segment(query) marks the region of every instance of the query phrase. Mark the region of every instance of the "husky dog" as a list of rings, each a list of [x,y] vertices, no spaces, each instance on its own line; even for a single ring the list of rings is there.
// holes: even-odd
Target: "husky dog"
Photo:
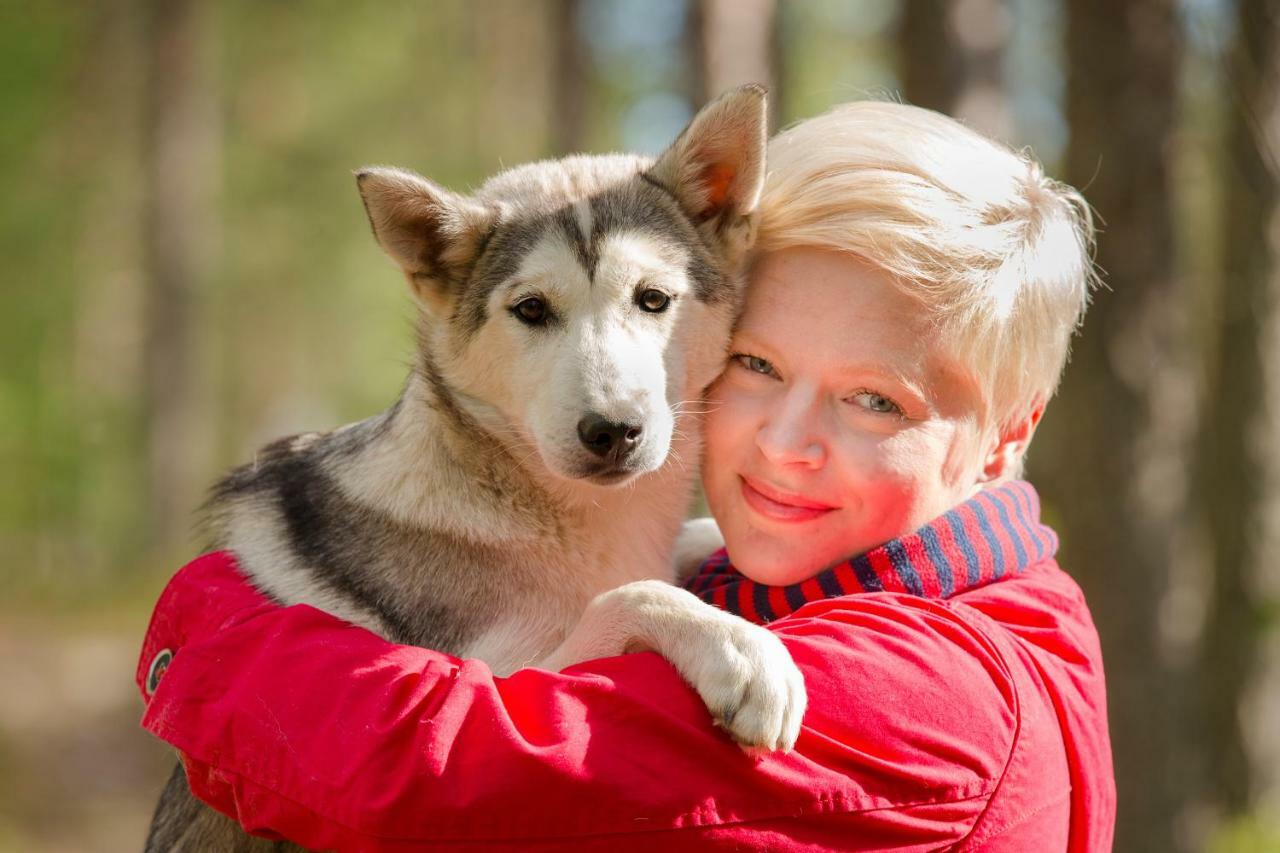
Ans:
[[[493,177],[467,198],[405,171],[373,167],[356,175],[375,238],[404,271],[420,309],[417,361],[400,399],[385,413],[338,430],[278,440],[216,485],[209,506],[217,547],[230,549],[257,586],[281,602],[311,604],[391,639],[484,660],[500,675],[530,664],[556,669],[592,657],[650,648],[667,657],[700,694],[719,723],[745,747],[789,748],[797,735],[805,699],[800,674],[775,636],[671,586],[673,549],[690,497],[700,450],[699,395],[720,371],[741,291],[739,268],[754,236],[753,212],[763,183],[765,135],[765,91],[753,85],[730,93],[703,109],[657,161],[635,156],[581,156],[517,167]],[[192,798],[179,766],[162,796],[146,847],[148,851],[277,849]]]

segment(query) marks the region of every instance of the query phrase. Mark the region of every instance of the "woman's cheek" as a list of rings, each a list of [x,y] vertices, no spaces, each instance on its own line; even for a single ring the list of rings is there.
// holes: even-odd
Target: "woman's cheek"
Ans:
[[[881,448],[881,477],[895,494],[895,514],[899,519],[899,524],[915,529],[949,508],[953,502],[947,469],[952,464],[951,453],[953,432],[941,424],[932,423],[904,431],[885,441]]]
[[[751,395],[743,393],[723,376],[708,395],[709,410],[705,424],[705,463],[703,475],[704,487],[710,495],[713,491],[728,490],[731,483],[736,482],[735,475],[737,469],[750,458],[761,403]]]
[[[737,432],[745,432],[767,415],[775,404],[773,383],[756,377],[743,377],[726,373],[712,390],[708,397],[715,418],[722,423],[722,427],[729,427]]]
[[[881,467],[888,474],[893,474],[904,479],[918,479],[932,464],[931,442],[921,431],[905,430],[885,439],[880,445]]]
[[[919,467],[918,462],[919,442],[903,431],[885,432],[878,424],[873,427],[851,428],[846,424],[840,439],[841,453],[845,461],[843,466],[850,476],[860,474],[862,478],[872,482],[894,482],[913,478]]]

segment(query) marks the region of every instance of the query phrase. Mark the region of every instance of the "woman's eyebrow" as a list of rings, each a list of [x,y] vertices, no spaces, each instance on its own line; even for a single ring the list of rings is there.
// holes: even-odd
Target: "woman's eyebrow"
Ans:
[[[839,372],[849,382],[856,382],[858,377],[868,377],[884,379],[903,389],[920,400],[931,405],[937,396],[936,378],[927,372],[917,375],[913,372],[906,372],[899,368],[885,362],[863,362],[859,364],[850,364]]]
[[[730,345],[731,349],[738,349],[747,348],[767,350],[772,353],[778,352],[778,348],[767,343],[760,338],[753,335],[748,331],[743,329],[739,329],[734,332]]]
[[[856,375],[875,374],[885,377],[895,382],[915,387],[927,384],[928,376],[922,376],[918,378],[914,375],[915,371],[905,371],[895,365],[885,362],[863,361],[861,362],[851,362],[840,368],[839,374],[851,376]]]

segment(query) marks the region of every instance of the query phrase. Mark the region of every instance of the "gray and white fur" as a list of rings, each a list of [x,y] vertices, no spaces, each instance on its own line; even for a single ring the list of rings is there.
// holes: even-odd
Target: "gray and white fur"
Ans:
[[[705,605],[671,584],[673,551],[690,498],[699,457],[701,393],[723,366],[729,331],[740,303],[740,269],[754,236],[753,214],[764,176],[765,98],[763,89],[751,85],[707,105],[662,157],[581,156],[517,167],[493,177],[469,198],[405,171],[370,167],[356,176],[377,241],[402,268],[421,311],[416,362],[400,398],[383,414],[333,431],[285,438],[269,445],[215,486],[208,508],[217,547],[231,549],[255,584],[280,602],[311,604],[391,639],[484,660],[501,676],[529,664],[558,669],[583,659],[651,648],[671,660],[730,734],[747,748],[787,748],[795,741],[804,705],[803,683],[784,648],[770,632]],[[296,848],[251,837],[191,796],[179,766],[159,801],[147,851],[242,851]]]

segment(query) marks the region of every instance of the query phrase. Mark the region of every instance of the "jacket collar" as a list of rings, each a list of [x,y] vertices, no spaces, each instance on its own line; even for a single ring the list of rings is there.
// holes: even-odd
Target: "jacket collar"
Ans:
[[[685,587],[709,603],[758,623],[764,623],[789,615],[808,602],[837,596],[886,591],[942,599],[1021,573],[1029,566],[1053,556],[1059,543],[1055,533],[1040,522],[1038,494],[1028,481],[1014,481],[982,491],[914,533],[884,544],[864,554],[839,563],[798,584],[781,587],[758,584],[736,571],[724,549],[713,554],[687,583]]]

